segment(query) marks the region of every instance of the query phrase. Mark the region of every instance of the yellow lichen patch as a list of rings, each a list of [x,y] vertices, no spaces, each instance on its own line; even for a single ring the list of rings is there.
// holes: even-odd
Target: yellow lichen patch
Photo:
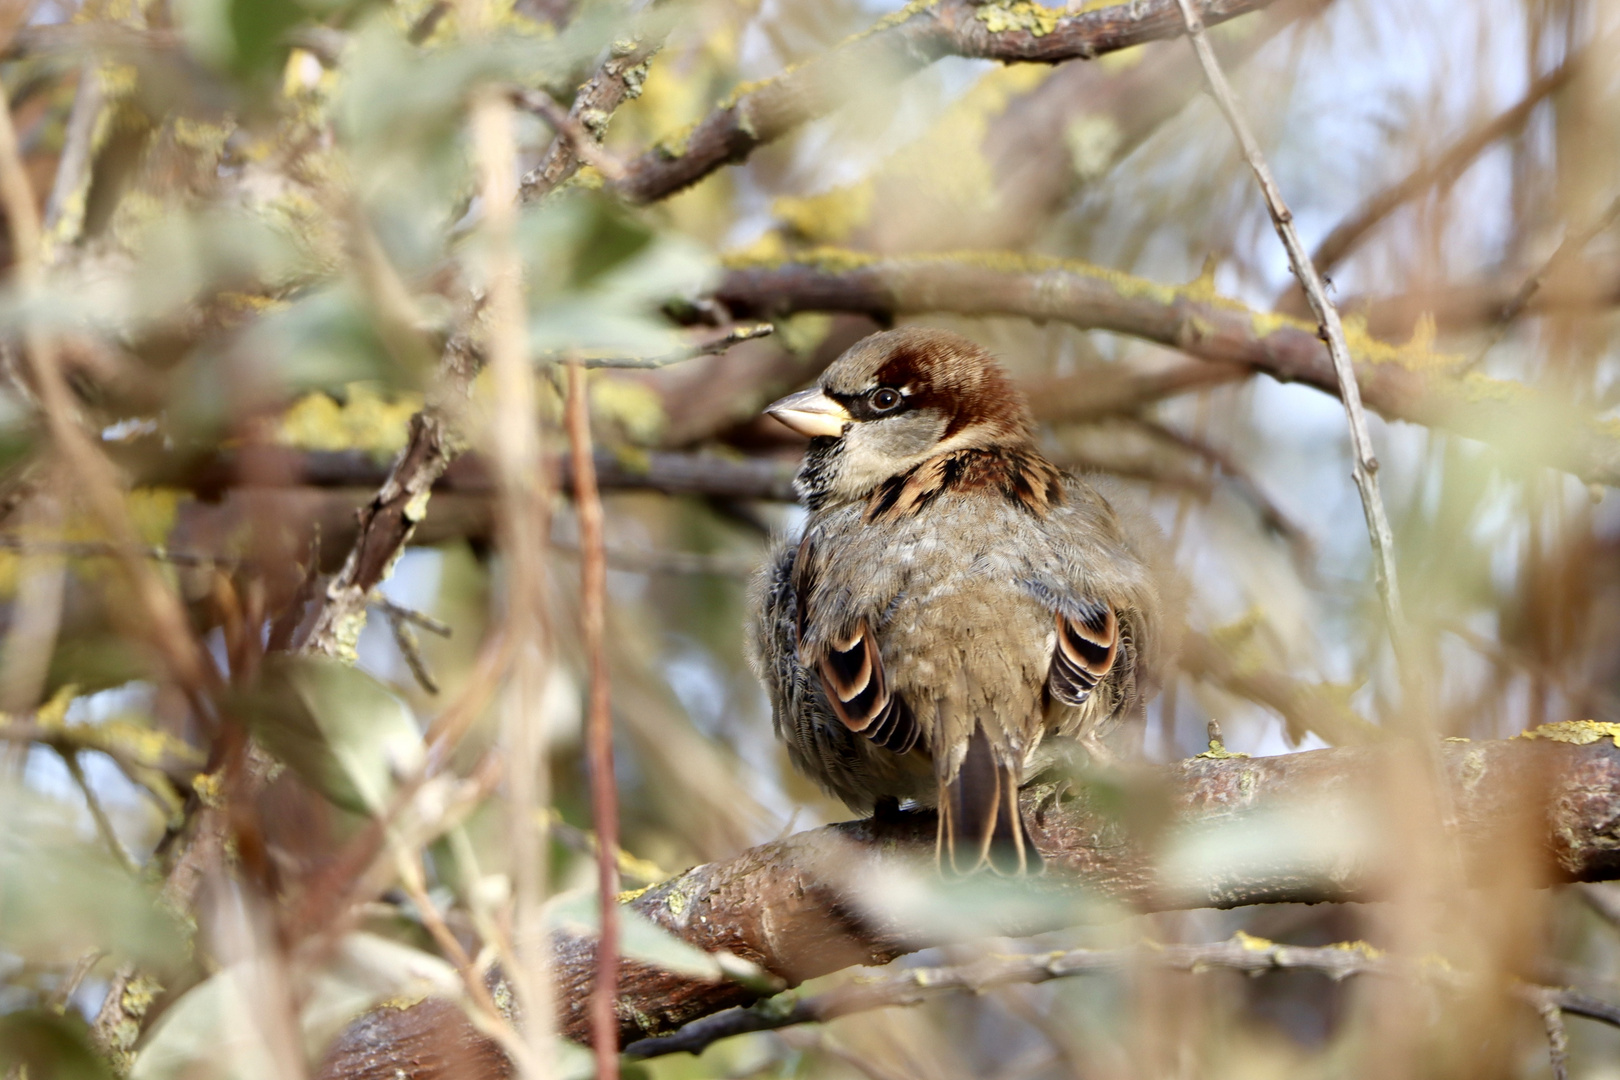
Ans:
[[[1537,739],[1580,745],[1588,745],[1609,737],[1620,749],[1620,723],[1582,720],[1578,721],[1564,721],[1542,725],[1536,728],[1517,734],[1515,738],[1532,740]]]
[[[617,903],[624,904],[631,902],[648,892],[652,888],[651,884],[637,889],[622,891],[616,894],[615,899]]]
[[[661,399],[657,392],[644,382],[626,378],[601,377],[592,379],[589,391],[592,415],[599,421],[616,426],[629,441],[643,445],[653,444],[664,430],[667,420]]]
[[[1495,401],[1512,401],[1522,399],[1530,394],[1529,388],[1520,383],[1492,378],[1476,372],[1468,372],[1460,379],[1463,395],[1469,401],[1475,403]],[[1620,436],[1620,430],[1615,433]]]
[[[1248,753],[1230,751],[1225,747],[1223,741],[1218,738],[1211,738],[1207,750],[1196,755],[1196,759],[1219,760],[1245,759],[1250,757]]]
[[[34,717],[36,723],[42,728],[58,728],[64,726],[67,711],[78,694],[77,685],[67,684],[58,689],[48,701],[42,704],[36,709]]]
[[[1232,941],[1247,951],[1256,952],[1264,952],[1275,947],[1275,943],[1268,939],[1252,935],[1240,930],[1234,934]]]
[[[215,808],[223,807],[223,777],[219,772],[213,773],[199,773],[194,776],[192,783],[192,787],[198,798],[204,805]]]
[[[1217,299],[1219,295],[1215,286],[1215,277],[1218,266],[1218,259],[1211,253],[1205,259],[1199,275],[1181,289],[1182,294],[1190,299],[1206,301]]]
[[[773,214],[801,236],[814,243],[841,243],[869,220],[874,200],[874,186],[870,179],[847,186],[835,188],[819,194],[804,197],[784,196],[773,202]]]
[[[1076,178],[1083,183],[1102,177],[1112,166],[1124,141],[1122,129],[1113,117],[1103,114],[1079,116],[1064,128],[1064,140],[1070,156],[1070,164]]]
[[[825,340],[833,325],[832,317],[822,313],[804,312],[776,322],[776,339],[788,350],[798,356],[809,356]]]
[[[421,396],[413,394],[386,396],[367,383],[352,383],[345,388],[346,403],[340,403],[327,394],[319,392],[311,393],[295,402],[282,416],[276,432],[276,442],[307,450],[363,450],[379,457],[392,456],[405,446],[409,420],[422,406]]]
[[[1340,951],[1357,953],[1370,960],[1377,960],[1385,955],[1384,951],[1362,940],[1336,942],[1326,947]]]
[[[199,768],[204,762],[203,755],[188,743],[170,734],[131,718],[120,718],[93,725],[80,725],[78,729],[83,741],[118,752],[124,757],[153,768],[159,768],[167,761],[187,762]]]
[[[878,20],[871,26],[845,40],[842,44],[846,44],[892,28],[935,6],[940,0],[910,0],[900,8]]]
[[[1432,332],[1425,338],[1421,318],[1412,340],[1407,345],[1397,346],[1373,337],[1369,334],[1364,316],[1352,315],[1342,319],[1346,343],[1356,361],[1381,364],[1392,363],[1415,372],[1426,373],[1439,373],[1453,370],[1465,363],[1467,358],[1457,354],[1440,353],[1434,350]]]
[[[904,193],[910,213],[923,213],[928,206],[957,215],[980,215],[998,209],[997,178],[982,149],[991,125],[1004,114],[1012,101],[1032,91],[1051,75],[1052,69],[1045,65],[1013,64],[991,70],[982,77],[935,122],[924,135],[884,161],[874,177],[878,190]]]
[[[988,3],[977,6],[974,10],[976,16],[992,34],[1012,31],[1026,31],[1037,37],[1051,33],[1066,12],[1027,0],[1011,0],[1011,2]]]

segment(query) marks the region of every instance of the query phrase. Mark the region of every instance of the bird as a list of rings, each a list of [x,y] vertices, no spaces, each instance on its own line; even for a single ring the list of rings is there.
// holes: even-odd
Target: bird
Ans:
[[[1121,513],[1092,483],[1058,469],[1038,448],[1032,414],[1024,397],[989,352],[963,335],[938,329],[905,326],[868,336],[827,366],[816,385],[778,400],[764,411],[810,441],[794,487],[808,513],[801,532],[779,537],[751,588],[750,659],[770,698],[774,727],[795,767],[858,813],[885,813],[905,802],[938,808],[936,854],[942,872],[966,876],[984,869],[1010,876],[1040,873],[1043,865],[1019,811],[1018,789],[1079,745],[1100,765],[1114,762],[1101,736],[1140,711],[1157,684],[1163,620],[1148,525]]]

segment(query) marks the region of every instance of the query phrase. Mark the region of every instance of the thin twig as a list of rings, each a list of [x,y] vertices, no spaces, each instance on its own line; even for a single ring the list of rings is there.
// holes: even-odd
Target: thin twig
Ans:
[[[616,995],[618,961],[618,801],[614,774],[608,670],[605,649],[606,570],[603,511],[595,476],[589,422],[589,402],[584,370],[573,363],[569,365],[566,415],[581,554],[581,620],[589,673],[587,744],[593,817],[597,840],[599,927],[596,955],[596,973],[590,1002],[592,1038],[599,1080],[616,1080],[618,1074]]]
[[[602,147],[584,126],[545,92],[526,88],[511,88],[512,101],[521,108],[538,116],[562,137],[566,139],[576,156],[611,182],[621,181],[626,175],[625,165]]]
[[[1395,562],[1393,537],[1377,481],[1378,462],[1373,449],[1354,366],[1337,309],[1327,297],[1323,281],[1294,228],[1293,219],[1251,130],[1240,112],[1233,93],[1206,38],[1202,21],[1190,0],[1177,0],[1192,44],[1214,98],[1238,140],[1244,156],[1256,176],[1275,227],[1325,338],[1349,421],[1353,458],[1353,477],[1361,497],[1374,555],[1375,577],[1398,658],[1404,651],[1405,627]]]
[[[1561,1008],[1555,996],[1541,995],[1535,1006],[1542,1020],[1548,1041],[1550,1063],[1553,1080],[1568,1080],[1568,1038]]]
[[[418,684],[429,694],[438,695],[440,687],[420,651],[420,642],[406,619],[388,611],[387,620],[396,646]]]
[[[592,142],[599,144],[615,111],[626,101],[639,97],[648,65],[663,43],[663,33],[650,30],[637,38],[614,42],[590,79],[577,93],[566,118],[587,132]],[[519,188],[520,198],[526,202],[541,198],[556,188],[576,172],[582,160],[578,142],[560,127],[558,133],[539,164],[522,177]]]
[[[75,473],[79,495],[94,520],[122,548],[134,547],[138,538],[112,464],[78,421],[71,393],[58,363],[54,345],[32,328],[24,328],[25,353],[46,428],[68,467]],[[212,726],[216,718],[206,695],[221,679],[191,633],[179,600],[172,589],[144,560],[121,556],[120,565],[149,621],[147,637],[204,725]],[[29,178],[21,159],[6,94],[0,87],[0,197],[11,232],[15,277],[22,292],[29,296],[40,288],[44,273],[41,226]]]
[[[131,857],[119,839],[98,797],[86,778],[75,750],[58,746],[56,750],[85,801],[97,831],[110,853],[121,866],[132,875],[139,875],[140,868]]]
[[[1471,370],[1477,367],[1501,340],[1539,291],[1545,281],[1553,272],[1566,264],[1567,260],[1581,253],[1590,242],[1620,219],[1620,197],[1617,197],[1600,215],[1585,228],[1568,232],[1555,250],[1539,268],[1527,278],[1496,314],[1486,341],[1468,362],[1464,370]]]
[[[453,628],[444,622],[418,610],[397,603],[376,591],[370,599],[371,605],[382,608],[389,616],[415,625],[437,636],[448,638],[453,637]]]
[[[527,1058],[530,1049],[514,1029],[510,1020],[503,1016],[476,964],[449,928],[427,890],[418,854],[407,850],[396,841],[394,855],[400,883],[413,904],[422,923],[446,957],[458,970],[473,1008],[473,1020],[478,1029],[499,1043],[502,1049],[516,1061],[524,1063],[524,1072],[536,1072],[536,1065]]]
[[[62,981],[54,988],[46,1002],[47,1007],[59,1014],[65,1013],[69,1003],[85,979],[101,959],[107,955],[105,949],[93,948],[81,955],[63,977]]]
[[[602,357],[570,357],[569,359],[588,369],[621,369],[646,370],[662,368],[699,357],[719,354],[740,343],[758,339],[771,335],[775,328],[771,323],[749,323],[729,327],[721,334],[659,356],[645,357],[606,356]]]
[[[47,202],[43,231],[49,250],[43,254],[51,260],[76,240],[83,223],[85,208],[84,195],[88,188],[91,176],[94,134],[105,105],[105,93],[101,79],[101,58],[92,55],[83,64],[75,97],[63,137],[63,144],[51,190]]]

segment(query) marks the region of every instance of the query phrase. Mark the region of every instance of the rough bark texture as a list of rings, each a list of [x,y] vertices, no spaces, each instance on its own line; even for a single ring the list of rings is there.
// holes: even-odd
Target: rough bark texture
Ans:
[[[1082,918],[1145,910],[1378,899],[1413,832],[1383,793],[1386,779],[1416,753],[1408,744],[1388,744],[1264,758],[1193,759],[1131,776],[1129,805],[1159,805],[1165,813],[1124,818],[1107,808],[1120,800],[1083,789],[1054,800],[1049,790],[1025,792],[1026,818],[1049,869],[1038,881],[1003,883],[1009,903],[975,901],[974,932],[979,936],[1031,934]],[[943,940],[940,930],[898,908],[875,910],[861,896],[896,894],[892,888],[871,889],[896,874],[931,875],[934,840],[933,815],[918,813],[818,828],[749,850],[733,860],[696,867],[635,897],[630,906],[695,946],[741,955],[792,985],[856,964],[879,964]],[[1566,725],[1564,736],[1599,740],[1582,745],[1548,741],[1449,742],[1440,751],[1458,820],[1457,840],[1466,872],[1475,883],[1499,884],[1515,850],[1528,851],[1535,884],[1620,877],[1620,751],[1599,725]],[[324,1080],[423,1080],[452,1074],[483,1080],[509,1075],[503,1059],[473,1034],[457,1008],[432,1001],[371,1013],[338,1038],[318,1074]],[[621,981],[621,1038],[625,1043],[674,1030],[684,1023],[758,997],[734,982],[708,983],[628,963]],[[593,947],[589,940],[559,939],[554,960],[562,1032],[584,1039]],[[1021,903],[1033,892],[1062,903]]]

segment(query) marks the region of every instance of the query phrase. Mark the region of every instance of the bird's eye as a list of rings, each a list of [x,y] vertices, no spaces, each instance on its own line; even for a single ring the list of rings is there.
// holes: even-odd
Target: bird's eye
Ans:
[[[904,400],[902,394],[895,390],[887,387],[881,387],[871,393],[869,400],[871,407],[877,412],[888,412],[898,407]]]

